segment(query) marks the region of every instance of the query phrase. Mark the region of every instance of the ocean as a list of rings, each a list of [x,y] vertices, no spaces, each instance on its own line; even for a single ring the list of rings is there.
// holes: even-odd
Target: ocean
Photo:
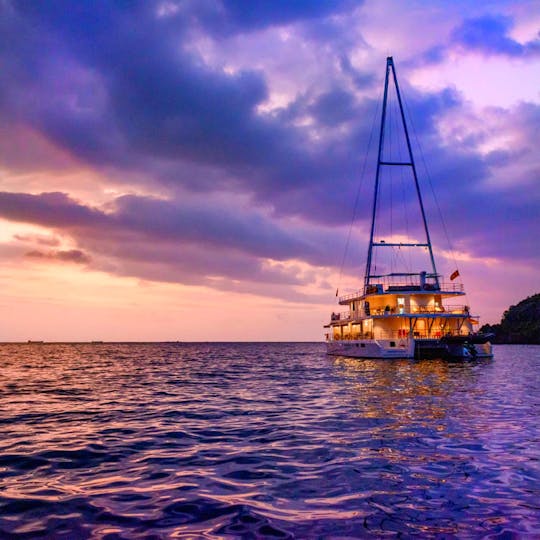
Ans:
[[[322,343],[252,343],[40,344],[0,344],[0,538],[132,539],[186,538],[359,538],[370,537],[431,538],[540,538],[540,346],[495,346],[495,359],[474,361],[364,360],[327,356]]]

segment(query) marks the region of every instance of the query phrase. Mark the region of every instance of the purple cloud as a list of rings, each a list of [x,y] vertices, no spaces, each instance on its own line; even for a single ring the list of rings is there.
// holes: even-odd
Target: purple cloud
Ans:
[[[121,275],[137,276],[141,278],[211,286],[225,290],[259,291],[261,295],[279,295],[289,300],[298,299],[313,301],[312,297],[282,288],[313,283],[316,276],[287,261],[294,259],[313,265],[325,265],[330,258],[338,259],[334,234],[323,229],[290,230],[260,213],[245,209],[241,212],[215,206],[174,202],[137,196],[122,196],[107,206],[107,211],[87,207],[64,194],[46,193],[39,195],[0,193],[0,216],[12,220],[51,227],[57,232],[71,239],[80,247],[76,250],[30,251],[27,256],[47,260],[57,260],[91,264],[93,268]],[[23,237],[16,240],[28,241]]]
[[[57,192],[43,193],[39,196],[22,193],[12,193],[0,192],[0,214],[6,219],[20,222],[37,223],[41,225],[58,228],[67,227],[79,227],[93,225],[99,222],[103,223],[107,219],[102,213],[74,201],[66,194]]]
[[[540,39],[533,40],[526,43],[522,44],[510,37],[510,31],[513,26],[513,21],[511,17],[500,15],[486,15],[478,18],[466,19],[453,33],[453,41],[460,44],[470,50],[477,50],[489,54],[495,54],[516,57],[540,54]]]
[[[384,57],[375,71],[371,59],[377,52],[360,34],[361,12],[352,31],[349,17],[357,2],[283,2],[277,10],[275,2],[188,2],[164,5],[142,2],[124,4],[50,2],[44,3],[3,3],[0,8],[0,119],[4,126],[26,126],[81,163],[100,172],[121,192],[156,193],[156,197],[123,194],[99,209],[66,193],[0,193],[0,217],[44,226],[71,238],[87,264],[116,274],[234,289],[256,291],[264,283],[275,296],[300,298],[291,288],[312,283],[315,278],[290,261],[335,268],[340,261],[382,83]],[[517,107],[511,115],[501,110],[502,124],[495,127],[507,135],[516,129],[525,136],[486,152],[495,126],[486,126],[480,113],[470,121],[478,125],[450,144],[441,135],[440,118],[449,115],[459,118],[468,107],[457,90],[421,91],[408,83],[408,68],[420,62],[412,60],[399,75],[416,136],[420,141],[440,203],[460,247],[480,255],[527,261],[539,254],[530,232],[537,231],[538,164],[533,146],[540,120],[539,108],[534,103]],[[234,49],[238,36],[260,39],[279,28],[291,33],[301,46],[314,51],[322,73],[311,81],[314,65],[295,90],[280,98],[280,74],[261,64],[235,62]],[[538,52],[538,41],[521,44],[509,36],[514,20],[497,14],[461,21],[447,41],[428,48],[422,61],[440,62],[451,47],[523,59]],[[367,183],[359,201],[357,228],[363,232],[370,215],[371,187]],[[489,185],[503,166],[521,188]],[[44,157],[19,151],[16,161],[43,167]],[[423,177],[428,215],[438,215]],[[414,213],[415,196],[405,195],[404,206]],[[373,179],[375,158],[370,155],[366,177]],[[60,258],[60,251],[40,252],[42,258]],[[391,217],[392,209],[384,207],[380,216]],[[364,246],[353,245],[360,261]],[[370,59],[359,62],[359,47]],[[493,215],[504,225],[493,227]]]

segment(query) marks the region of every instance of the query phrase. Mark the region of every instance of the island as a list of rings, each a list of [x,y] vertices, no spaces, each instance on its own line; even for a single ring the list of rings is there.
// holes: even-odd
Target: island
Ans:
[[[492,342],[500,344],[540,344],[540,293],[529,297],[521,301],[517,305],[513,305],[504,313],[500,323],[492,325],[487,324],[481,327],[480,331],[484,333],[489,333],[493,334]]]

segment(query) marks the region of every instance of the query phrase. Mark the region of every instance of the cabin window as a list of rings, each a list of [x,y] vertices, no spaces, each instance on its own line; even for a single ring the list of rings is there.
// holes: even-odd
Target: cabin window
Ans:
[[[365,343],[361,343],[361,347],[365,347]]]
[[[397,298],[398,308],[398,312],[401,314],[405,313],[404,312],[405,298],[403,297],[399,297]]]
[[[394,341],[390,341],[390,347],[394,347],[396,346],[396,342]]]

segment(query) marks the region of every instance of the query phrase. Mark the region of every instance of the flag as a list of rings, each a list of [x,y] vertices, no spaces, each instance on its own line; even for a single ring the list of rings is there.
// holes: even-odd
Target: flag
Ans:
[[[458,270],[455,270],[450,276],[450,280],[454,280],[455,279],[460,275]]]
[[[338,290],[340,289],[336,289],[336,293],[335,295],[337,298],[338,294]]]

